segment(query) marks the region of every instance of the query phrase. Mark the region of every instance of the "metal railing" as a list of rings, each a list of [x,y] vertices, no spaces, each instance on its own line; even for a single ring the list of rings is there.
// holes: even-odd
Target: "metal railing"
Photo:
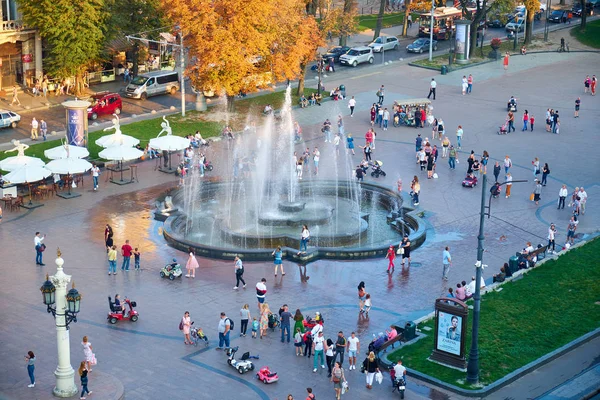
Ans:
[[[7,21],[1,21],[0,29],[0,33],[1,32],[20,31],[28,29],[21,20],[9,20]]]

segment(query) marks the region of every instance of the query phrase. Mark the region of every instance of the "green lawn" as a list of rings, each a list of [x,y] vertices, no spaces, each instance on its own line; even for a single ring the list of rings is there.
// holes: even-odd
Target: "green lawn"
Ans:
[[[531,271],[522,279],[505,284],[499,292],[489,293],[482,297],[479,339],[480,361],[480,384],[488,385],[515,370],[599,327],[600,323],[600,287],[598,283],[600,279],[597,257],[600,251],[600,238],[591,242]],[[411,345],[403,347],[391,354],[389,358],[395,361],[401,358],[407,367],[437,378],[445,382],[465,388],[473,388],[465,383],[466,373],[439,365],[427,360],[433,348],[434,320],[429,320],[418,326],[424,334],[423,326],[432,328],[427,337]],[[472,311],[469,316],[466,344],[467,359],[471,340]]]
[[[585,33],[582,33],[579,25],[571,30],[571,35],[575,37],[577,40],[586,45],[600,50],[600,19],[592,22],[587,22],[586,27]]]
[[[225,108],[225,106],[215,106],[204,112],[188,111],[185,118],[178,115],[167,116],[174,135],[183,136],[194,133],[198,129],[204,138],[219,136],[226,122],[222,121],[207,120],[208,115]],[[276,109],[282,108],[285,94],[281,91],[277,91],[243,99],[236,101],[236,113],[239,118],[233,118],[240,121],[237,125],[233,124],[234,129],[241,129],[241,124],[245,123],[247,114],[256,116],[260,115],[265,105],[270,104]],[[161,129],[162,116],[157,118],[121,125],[121,130],[123,134],[132,136],[140,140],[140,146],[144,148],[151,138],[155,138]],[[60,145],[60,141],[49,141],[31,145],[25,154],[29,156],[42,158],[45,162],[49,161],[44,156],[44,150]],[[108,132],[98,131],[89,133],[88,148],[92,160],[98,159],[98,153],[103,149],[96,145],[95,141],[102,136],[114,133],[114,129]],[[10,153],[0,152],[0,160],[16,155],[16,152]],[[298,97],[293,94],[292,99],[292,105],[298,105]],[[306,88],[304,92],[306,96],[317,90]]]
[[[376,26],[378,14],[369,14],[367,15],[360,15],[358,18],[358,30],[361,31],[370,30],[374,30]],[[383,17],[383,28],[388,28],[394,26],[402,25],[404,21],[404,12],[396,12],[394,13],[385,13]],[[419,14],[412,14],[413,21],[415,21]]]

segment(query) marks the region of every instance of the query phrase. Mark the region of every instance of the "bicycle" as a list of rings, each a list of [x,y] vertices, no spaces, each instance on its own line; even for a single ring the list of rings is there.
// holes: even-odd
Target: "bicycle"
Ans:
[[[570,52],[569,44],[567,41],[564,46],[559,46],[556,51],[560,53],[561,52]]]

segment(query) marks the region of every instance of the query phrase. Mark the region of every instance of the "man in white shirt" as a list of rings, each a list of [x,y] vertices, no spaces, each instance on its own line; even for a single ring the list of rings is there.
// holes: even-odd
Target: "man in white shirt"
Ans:
[[[94,163],[92,169],[91,168],[92,173],[94,188],[93,190],[96,191],[99,186],[98,181],[100,170],[98,166]]]
[[[314,366],[313,372],[317,372],[318,362],[318,358],[320,357],[322,367],[324,370],[325,366],[323,351],[324,347],[324,339],[322,329],[313,340],[314,360],[313,368]],[[321,324],[316,324],[319,325]]]
[[[219,344],[217,348],[219,350],[224,348],[227,349],[230,347],[230,340],[229,338],[231,323],[225,312],[221,312],[220,316],[220,320],[218,326],[219,340]]]
[[[31,139],[34,141],[36,141],[38,137],[38,126],[39,126],[38,122],[35,117],[32,119],[31,126]]]
[[[360,346],[360,341],[356,336],[355,332],[351,332],[351,337],[347,339],[346,348],[347,346],[349,365],[349,370],[356,370],[356,356],[359,352]]]
[[[40,231],[35,233],[34,242],[36,253],[36,264],[41,266],[45,265],[42,260],[43,249],[43,245],[42,241],[45,239],[45,235],[43,236],[40,235]]]
[[[397,364],[393,367],[395,374],[396,379],[404,378],[406,383],[406,377],[405,379],[406,373],[406,369],[402,364],[402,360],[398,360]]]
[[[256,290],[259,310],[261,310],[261,306],[265,301],[265,297],[267,290],[266,284],[266,280],[267,279],[263,278],[256,285]]]
[[[427,98],[429,99],[433,94],[433,100],[437,99],[436,98],[436,90],[437,84],[434,78],[433,77],[430,83],[430,90]]]
[[[348,102],[348,106],[350,109],[350,116],[353,117],[353,115],[354,109],[356,105],[356,101],[353,95],[352,97]]]
[[[564,209],[565,205],[565,200],[568,195],[568,191],[566,185],[563,184],[560,190],[559,191],[559,200],[557,209]]]
[[[585,214],[585,211],[587,199],[588,196],[586,190],[585,192],[584,187],[581,187],[579,191],[578,195],[580,199],[580,210],[582,215]]]
[[[475,284],[475,280],[476,280],[475,276],[472,276],[472,280],[471,281],[467,286],[467,291],[469,291],[474,294],[476,289]],[[485,282],[483,276],[481,276],[480,284],[480,288],[482,289],[486,287]]]

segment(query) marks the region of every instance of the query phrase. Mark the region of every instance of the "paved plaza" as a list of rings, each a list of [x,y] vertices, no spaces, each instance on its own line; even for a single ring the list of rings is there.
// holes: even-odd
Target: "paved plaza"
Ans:
[[[529,182],[514,184],[511,198],[492,199],[492,217],[485,222],[484,278],[488,279],[528,241],[545,244],[550,221],[558,228],[557,246],[565,241],[570,211],[556,209],[559,189],[565,183],[571,192],[575,186],[584,186],[588,194],[588,208],[578,227],[577,241],[597,232],[600,221],[598,166],[600,159],[594,145],[600,117],[600,97],[583,94],[583,77],[598,73],[599,55],[594,53],[546,53],[512,57],[509,70],[505,72],[500,61],[442,75],[398,63],[370,69],[343,81],[332,75],[325,81],[328,88],[344,83],[348,95],[357,97],[355,117],[348,117],[347,101],[323,103],[322,107],[295,110],[295,118],[303,126],[305,142],[297,148],[320,146],[321,154],[319,179],[350,175],[348,168],[357,165],[362,156],[341,155],[342,161],[334,159],[332,146],[324,143],[319,128],[326,117],[335,122],[337,114],[344,114],[345,129],[362,145],[369,125],[369,109],[381,84],[386,84],[385,105],[391,109],[394,100],[426,97],[432,76],[438,81],[437,98],[433,103],[433,114],[444,119],[448,137],[456,145],[455,127],[462,125],[465,132],[456,170],[449,170],[446,159],[438,158],[438,179],[428,180],[415,163],[414,141],[417,134],[431,138],[431,128],[378,128],[373,159],[381,160],[388,177],[378,179],[377,183],[393,188],[401,177],[407,204],[410,182],[415,174],[420,177],[422,190],[418,210],[423,212],[428,237],[424,245],[412,253],[413,265],[387,274],[384,258],[350,262],[321,260],[304,267],[284,261],[286,276],[273,277],[273,263],[245,263],[246,290],[232,291],[235,282],[233,262],[200,258],[196,279],[167,280],[159,278],[159,269],[174,256],[184,265],[187,255],[167,246],[161,235],[162,223],[153,219],[156,198],[177,185],[177,178],[154,170],[153,160],[139,165],[139,183],[124,186],[112,185],[101,175],[99,192],[94,192],[88,176],[79,199],[50,198],[41,209],[5,212],[0,228],[3,285],[0,310],[3,322],[0,328],[0,399],[48,399],[53,396],[41,387],[29,389],[23,356],[29,349],[37,353],[36,374],[48,374],[56,368],[56,337],[53,318],[46,312],[39,289],[47,273],[54,274],[56,248],[60,246],[66,274],[70,274],[83,297],[78,322],[70,325],[72,366],[84,358],[80,339],[87,334],[98,360],[88,386],[93,390],[95,370],[116,377],[123,385],[126,399],[285,399],[288,393],[303,400],[310,385],[319,399],[335,397],[325,369],[312,373],[312,359],[295,357],[293,344],[280,343],[278,330],[262,340],[232,334],[232,345],[261,356],[257,368],[267,365],[281,377],[276,384],[265,385],[249,373],[241,375],[227,365],[224,353],[215,349],[220,311],[233,318],[238,332],[240,307],[248,302],[252,316],[258,316],[254,286],[262,277],[267,277],[267,302],[275,312],[284,303],[309,315],[319,310],[325,317],[325,336],[334,338],[338,331],[357,333],[364,351],[373,335],[400,321],[414,320],[431,312],[436,298],[445,295],[449,287],[474,275],[481,188],[462,188],[469,151],[490,152],[489,170],[507,154],[513,159],[512,178]],[[118,248],[128,239],[141,250],[141,271],[120,272],[115,276],[108,276],[103,234],[106,223],[113,227]],[[526,397],[516,396],[509,385],[492,398],[535,398],[572,376],[564,375],[552,383],[535,374],[520,379],[515,385]],[[367,390],[360,371],[345,371],[351,389],[345,399],[394,399],[387,374],[383,384]],[[139,322],[121,321],[111,326],[106,320],[108,296],[117,293],[138,302]],[[203,327],[212,344],[208,349],[184,345],[178,325],[184,311],[189,311],[195,324]],[[212,144],[207,155],[216,167],[207,177],[228,179],[232,158],[224,142]],[[552,170],[538,206],[528,199],[534,188],[531,162],[536,156]],[[461,397],[409,379],[407,399],[457,399]],[[506,117],[506,102],[512,94],[519,100],[519,111],[515,115],[517,132],[502,137],[495,133]],[[363,280],[374,302],[369,318],[359,318],[356,287]],[[46,235],[45,267],[35,266],[33,240],[36,230]],[[545,132],[544,116],[547,107],[560,110],[561,127],[558,135]],[[454,262],[447,282],[441,280],[443,246],[450,246]],[[519,121],[525,108],[536,117],[535,131],[521,132]],[[461,96],[461,77],[472,73],[475,82],[472,95]],[[581,118],[572,118],[576,97],[581,96]],[[590,361],[580,361],[582,371]]]

